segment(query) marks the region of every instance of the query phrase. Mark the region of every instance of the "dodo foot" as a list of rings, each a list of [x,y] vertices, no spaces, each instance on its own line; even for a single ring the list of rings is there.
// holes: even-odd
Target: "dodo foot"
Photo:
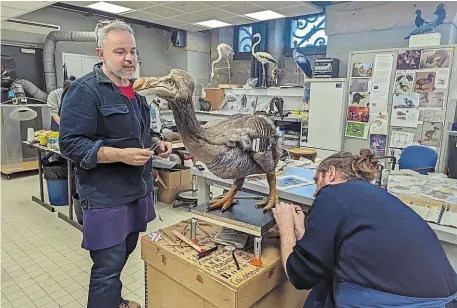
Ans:
[[[208,202],[208,206],[206,210],[207,212],[220,208],[222,208],[222,212],[224,212],[239,202],[238,200],[230,199],[227,200],[225,197],[223,199],[219,199],[211,200]]]
[[[265,213],[272,209],[274,207],[278,204],[279,204],[277,196],[272,198],[270,196],[267,200],[260,202],[256,203],[256,207],[258,208],[263,207],[264,211],[263,212]]]

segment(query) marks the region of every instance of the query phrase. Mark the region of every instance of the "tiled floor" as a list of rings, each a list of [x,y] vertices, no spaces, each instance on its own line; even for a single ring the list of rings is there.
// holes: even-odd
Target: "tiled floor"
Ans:
[[[1,308],[19,307],[23,308],[36,307],[50,308],[59,307],[86,307],[91,261],[88,252],[80,248],[82,235],[79,231],[62,220],[58,218],[56,213],[52,213],[30,200],[32,195],[39,196],[38,179],[37,175],[7,179],[2,178],[1,185]],[[144,269],[143,262],[140,257],[140,244],[128,261],[122,275],[124,298],[137,301],[144,306]],[[157,219],[148,225],[148,233],[189,218],[190,214],[183,208],[173,209],[170,205],[158,204],[156,208],[161,220]],[[66,208],[58,209],[67,212]]]

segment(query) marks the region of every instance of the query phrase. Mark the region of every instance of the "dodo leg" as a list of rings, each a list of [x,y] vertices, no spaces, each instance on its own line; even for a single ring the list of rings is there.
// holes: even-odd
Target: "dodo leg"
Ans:
[[[270,190],[269,191],[269,195],[266,201],[256,203],[257,206],[260,207],[264,206],[264,211],[266,211],[270,209],[274,206],[278,204],[278,197],[276,187],[276,177],[274,173],[272,174],[267,174],[267,179],[269,186]]]
[[[244,178],[238,178],[240,179],[236,179],[230,189],[225,196],[221,199],[210,200],[208,203],[208,210],[211,210],[222,207],[222,212],[224,212],[228,209],[235,204],[234,201],[234,197],[239,189],[241,188],[244,182]]]

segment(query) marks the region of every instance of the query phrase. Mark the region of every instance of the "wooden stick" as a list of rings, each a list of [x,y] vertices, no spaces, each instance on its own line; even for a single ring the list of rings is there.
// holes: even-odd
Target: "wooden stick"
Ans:
[[[189,239],[188,238],[177,231],[176,230],[172,230],[172,232],[174,235],[185,243],[187,244],[198,252],[202,252],[205,251],[205,250],[196,244],[194,243]]]

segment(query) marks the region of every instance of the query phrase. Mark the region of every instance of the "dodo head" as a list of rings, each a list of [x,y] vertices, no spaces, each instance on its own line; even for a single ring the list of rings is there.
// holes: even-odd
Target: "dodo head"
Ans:
[[[139,94],[145,96],[154,95],[167,100],[171,103],[181,103],[191,100],[194,89],[194,83],[191,76],[186,71],[178,69],[171,69],[168,75],[161,77],[141,77],[136,80],[132,88]]]

